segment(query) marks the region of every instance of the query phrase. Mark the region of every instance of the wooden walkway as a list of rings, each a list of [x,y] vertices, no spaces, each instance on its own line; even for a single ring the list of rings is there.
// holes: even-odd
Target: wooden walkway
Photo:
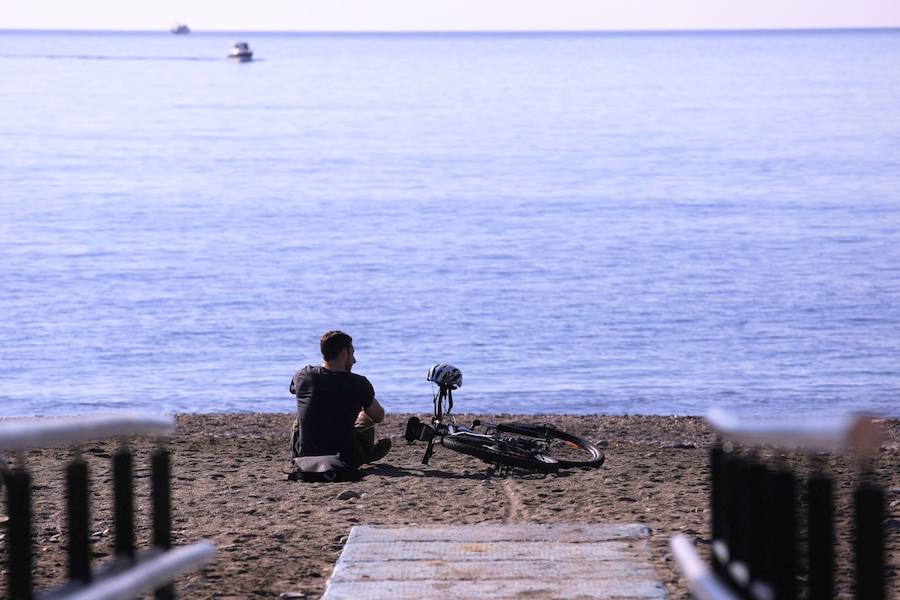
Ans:
[[[511,525],[471,525],[391,528],[362,525],[353,528],[326,588],[323,600],[356,599],[394,599],[440,597],[463,598],[586,598],[666,598],[665,590],[649,562],[648,529],[640,524],[515,524]]]

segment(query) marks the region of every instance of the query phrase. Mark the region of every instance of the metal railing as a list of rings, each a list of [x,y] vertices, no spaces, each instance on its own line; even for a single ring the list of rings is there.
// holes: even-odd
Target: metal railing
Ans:
[[[712,516],[711,569],[702,563],[691,541],[683,535],[674,536],[670,543],[675,559],[694,595],[705,600],[748,598],[759,600],[782,600],[803,595],[815,599],[835,596],[835,503],[834,484],[817,451],[853,451],[861,457],[859,481],[853,492],[853,521],[854,585],[857,598],[880,600],[886,595],[884,512],[884,492],[866,472],[864,457],[879,446],[883,432],[872,419],[859,416],[834,419],[783,419],[767,421],[745,419],[720,411],[711,411],[706,419],[718,435],[718,442],[710,449],[711,509]],[[790,448],[808,453],[809,475],[801,483],[794,468],[781,458],[766,459],[765,452]],[[801,548],[800,521],[805,520],[806,544]],[[805,577],[798,578],[799,556],[804,556]]]
[[[33,419],[19,419],[0,422],[0,451],[16,453],[15,466],[0,458],[0,472],[7,496],[8,529],[6,537],[7,555],[7,589],[9,600],[30,600],[38,596],[48,599],[85,600],[114,600],[127,599],[152,590],[157,600],[174,598],[173,580],[178,576],[201,567],[213,559],[216,549],[210,542],[204,541],[173,549],[171,542],[171,468],[169,451],[160,442],[175,429],[172,417],[131,413],[85,417]],[[68,548],[67,583],[55,589],[35,592],[33,578],[34,566],[31,475],[25,463],[23,452],[28,449],[77,445],[102,439],[120,439],[123,446],[112,456],[113,486],[114,558],[106,565],[93,570],[90,561],[90,486],[88,465],[77,453],[65,468]],[[127,439],[148,436],[159,438],[160,443],[151,455],[152,548],[139,552],[135,545],[133,455],[127,444]]]

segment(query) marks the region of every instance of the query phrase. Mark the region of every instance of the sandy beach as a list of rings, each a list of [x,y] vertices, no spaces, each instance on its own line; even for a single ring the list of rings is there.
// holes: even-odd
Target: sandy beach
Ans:
[[[680,531],[696,538],[703,553],[709,540],[707,449],[715,437],[702,419],[691,417],[633,416],[539,416],[483,415],[483,419],[549,422],[602,444],[608,458],[599,470],[562,472],[557,475],[494,475],[480,461],[439,447],[428,466],[421,465],[424,444],[407,445],[401,436],[408,415],[389,415],[378,434],[394,438],[394,449],[382,463],[366,467],[362,481],[342,483],[304,483],[288,481],[284,472],[289,456],[287,437],[292,414],[182,414],[169,445],[173,452],[173,528],[177,545],[207,538],[219,547],[216,562],[202,572],[180,578],[176,589],[184,598],[229,598],[276,597],[285,591],[318,598],[353,524],[426,526],[430,524],[642,522],[651,528],[652,564],[673,598],[688,598],[667,547],[669,536]],[[65,519],[62,470],[72,454],[72,449],[48,449],[28,453],[26,459],[34,480],[36,585],[42,589],[60,583],[65,575]],[[890,598],[900,598],[900,419],[884,422],[888,435],[870,467],[886,490],[886,526]],[[93,476],[94,564],[105,561],[113,550],[109,459],[118,444],[105,442],[82,447]],[[852,517],[848,494],[857,477],[859,461],[851,456],[827,456],[828,467],[837,478],[839,596],[849,597],[852,572],[848,524]],[[135,441],[139,546],[149,541],[149,441]],[[802,469],[808,460],[802,456],[787,457]],[[337,497],[347,489],[361,496],[343,500]],[[5,549],[0,589],[6,590]],[[6,522],[4,502],[0,520]],[[473,416],[458,416],[463,423]]]

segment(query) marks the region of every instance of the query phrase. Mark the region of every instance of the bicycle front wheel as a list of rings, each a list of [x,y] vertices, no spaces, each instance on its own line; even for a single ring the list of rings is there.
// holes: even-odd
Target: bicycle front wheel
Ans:
[[[598,468],[605,462],[605,454],[592,443],[584,438],[558,429],[551,425],[537,425],[517,423],[506,423],[495,425],[497,433],[506,433],[544,440],[547,446],[542,452],[544,456],[556,461],[560,468]]]
[[[561,465],[551,457],[532,453],[517,448],[513,445],[497,439],[489,439],[482,436],[471,436],[464,433],[444,435],[441,440],[442,445],[455,451],[478,458],[488,463],[517,468],[547,473],[557,472]]]

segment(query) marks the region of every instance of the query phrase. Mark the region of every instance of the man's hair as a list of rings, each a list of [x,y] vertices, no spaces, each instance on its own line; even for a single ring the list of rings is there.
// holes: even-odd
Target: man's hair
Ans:
[[[328,361],[337,357],[344,348],[348,348],[352,346],[352,337],[342,331],[336,330],[325,332],[320,341],[320,349],[323,356],[324,360]]]

